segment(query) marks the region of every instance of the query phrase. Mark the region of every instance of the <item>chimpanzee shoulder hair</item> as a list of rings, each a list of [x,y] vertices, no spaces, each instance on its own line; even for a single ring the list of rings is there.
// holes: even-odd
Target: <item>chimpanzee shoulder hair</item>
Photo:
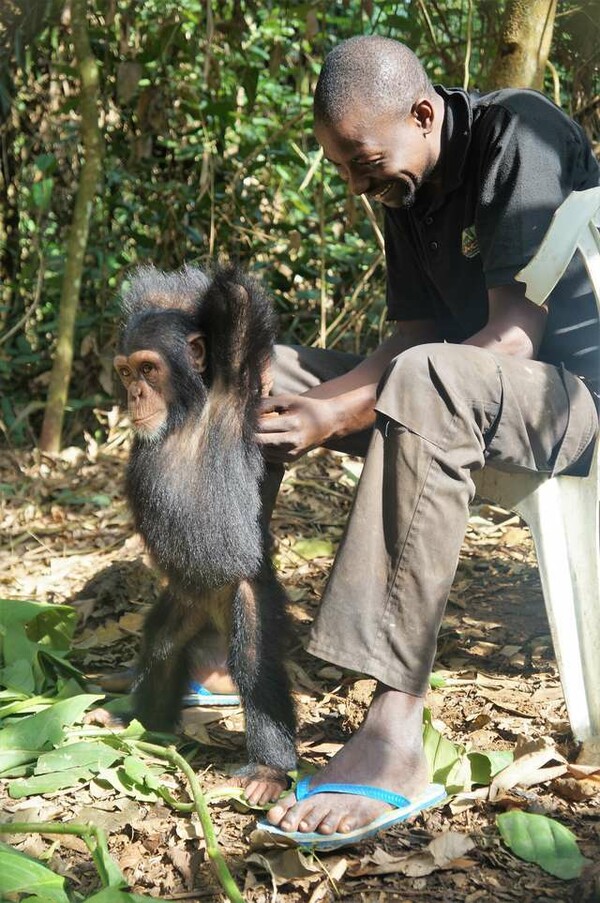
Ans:
[[[136,270],[122,304],[126,319],[121,345],[127,352],[139,347],[160,352],[169,363],[172,396],[165,428],[151,441],[136,436],[128,465],[127,492],[136,524],[157,564],[173,582],[190,587],[213,587],[255,575],[263,557],[260,521],[260,485],[264,468],[262,456],[254,437],[264,371],[268,365],[275,337],[275,319],[270,299],[257,281],[234,265],[217,264],[207,272],[189,266],[175,273],[164,273],[150,266]],[[203,333],[207,348],[207,366],[203,374],[194,369],[188,347],[188,336]]]

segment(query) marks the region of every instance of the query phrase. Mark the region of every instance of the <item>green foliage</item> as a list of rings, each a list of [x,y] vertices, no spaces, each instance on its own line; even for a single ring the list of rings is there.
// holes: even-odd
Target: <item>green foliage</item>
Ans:
[[[34,895],[38,900],[42,900],[46,903],[70,903],[65,890],[65,880],[37,861],[3,843],[0,843],[0,893],[5,894],[25,893]]]
[[[547,872],[564,880],[568,880],[579,876],[586,861],[578,849],[575,837],[571,831],[556,821],[545,816],[523,812],[518,809],[497,815],[496,822],[503,840],[516,856],[527,861],[536,863]]]
[[[102,430],[92,411],[114,396],[110,363],[117,320],[117,288],[129,267],[149,260],[166,269],[222,254],[252,266],[275,296],[286,340],[363,352],[376,345],[384,327],[384,269],[371,224],[328,163],[320,162],[312,132],[311,98],[321,62],[332,45],[355,34],[375,32],[404,40],[421,56],[434,82],[465,83],[465,49],[470,38],[469,87],[484,88],[494,57],[504,4],[483,0],[437,3],[352,0],[315,0],[297,3],[247,0],[113,2],[91,0],[89,19],[92,48],[102,68],[100,120],[106,144],[103,182],[94,205],[78,323],[66,442],[79,441],[82,425],[100,436]],[[80,167],[78,97],[68,25],[62,3],[17,1],[0,32],[0,113],[4,157],[0,185],[0,333],[0,377],[11,391],[2,393],[0,417],[13,442],[32,442],[38,432],[55,334],[67,233]],[[555,39],[560,99],[593,130],[597,127],[592,61],[599,32],[591,1],[563,4]],[[556,92],[549,72],[548,91]]]

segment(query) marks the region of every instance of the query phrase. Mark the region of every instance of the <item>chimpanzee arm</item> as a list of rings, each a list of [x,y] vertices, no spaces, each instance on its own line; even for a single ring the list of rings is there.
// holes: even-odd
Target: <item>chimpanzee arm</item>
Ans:
[[[212,274],[211,285],[202,300],[200,316],[208,343],[209,371],[219,389],[230,395],[232,402],[236,402],[246,408],[250,405],[253,414],[260,396],[262,378],[271,354],[276,331],[276,324],[271,302],[259,283],[235,267],[217,267]]]

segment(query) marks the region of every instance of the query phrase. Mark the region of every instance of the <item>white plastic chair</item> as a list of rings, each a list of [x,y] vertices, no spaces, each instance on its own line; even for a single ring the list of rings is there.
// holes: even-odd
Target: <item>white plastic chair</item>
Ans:
[[[600,462],[597,447],[588,477],[509,474],[486,467],[475,475],[478,495],[517,512],[529,526],[534,540],[544,598],[568,714],[574,736],[580,740],[600,735],[600,521]],[[585,262],[600,310],[600,237],[597,225],[600,208],[600,187],[571,194],[556,212],[546,235],[536,255],[516,278],[527,285],[527,298],[539,305],[543,304],[561,277],[574,254],[579,251]]]

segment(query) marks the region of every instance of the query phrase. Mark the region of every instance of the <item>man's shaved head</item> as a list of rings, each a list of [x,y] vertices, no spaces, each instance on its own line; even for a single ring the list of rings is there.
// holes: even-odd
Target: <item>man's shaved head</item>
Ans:
[[[433,87],[423,67],[413,52],[400,42],[377,35],[355,37],[341,43],[327,55],[318,80],[314,100],[315,120],[327,125],[336,125],[351,111],[358,106],[366,106],[375,113],[391,113],[408,115],[415,100],[433,95]]]

